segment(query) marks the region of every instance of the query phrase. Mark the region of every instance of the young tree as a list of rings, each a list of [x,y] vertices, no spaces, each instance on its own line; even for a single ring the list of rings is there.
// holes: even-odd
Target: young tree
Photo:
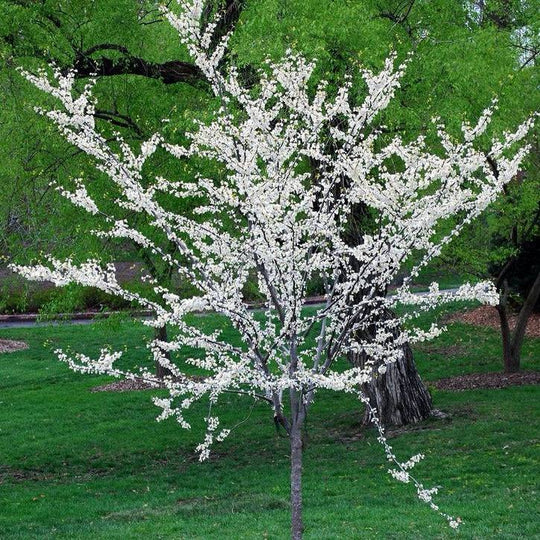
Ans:
[[[202,27],[203,1],[183,0],[180,16],[164,11],[221,103],[210,124],[199,124],[183,145],[169,144],[157,133],[135,150],[120,137],[111,142],[96,129],[91,84],[77,93],[74,73],[25,73],[27,79],[62,103],[59,109],[39,111],[57,124],[66,139],[92,158],[97,169],[110,180],[110,191],[94,191],[92,181],[76,179],[72,189],[62,189],[62,194],[102,224],[92,232],[102,237],[131,240],[152,251],[195,286],[199,293],[185,300],[157,282],[149,295],[118,285],[112,268],[92,259],[81,263],[49,257],[46,264],[11,266],[29,279],[93,286],[152,310],[156,317],[143,323],[156,329],[170,324],[177,332],[168,342],[153,338],[149,346],[153,358],[172,374],[164,379],[170,396],[153,400],[162,410],[159,420],[174,416],[183,428],[189,428],[188,411],[193,402],[207,397],[212,412],[223,392],[237,392],[266,400],[290,438],[292,538],[302,537],[302,431],[309,409],[320,389],[357,394],[370,410],[396,479],[415,484],[419,498],[439,510],[431,498],[437,489],[426,489],[408,472],[422,456],[400,463],[385,440],[375,409],[359,388],[371,378],[374,364],[380,374],[403,355],[403,344],[430,339],[442,331],[434,325],[427,332],[413,325],[415,315],[441,302],[470,298],[493,304],[499,299],[491,283],[463,286],[454,294],[440,292],[434,283],[427,296],[419,297],[409,292],[408,279],[393,297],[386,297],[386,287],[412,254],[424,253],[412,276],[495,198],[501,189],[515,174],[528,148],[516,148],[532,124],[531,120],[492,144],[489,154],[500,166],[495,177],[484,154],[474,147],[489,123],[494,107],[488,108],[474,127],[464,125],[461,140],[454,140],[440,123],[437,127],[441,148],[438,153],[428,151],[423,135],[407,143],[398,137],[386,144],[371,126],[377,114],[390,103],[406,66],[395,67],[391,56],[380,73],[361,71],[368,91],[363,102],[354,106],[349,79],[332,95],[324,82],[310,83],[315,64],[292,52],[260,72],[256,88],[244,88],[234,66],[225,75],[220,68],[228,37],[213,42],[217,19]],[[191,157],[214,162],[216,176],[179,179],[147,178],[145,163],[163,149],[181,161]],[[103,349],[98,358],[57,350],[59,358],[77,371],[160,381],[143,367],[139,372],[116,367],[122,352]],[[188,314],[206,310],[226,316],[242,338],[242,347],[225,342],[220,332],[205,333]],[[376,216],[377,228],[354,243],[345,243],[343,232],[356,204],[366,204]],[[261,316],[247,309],[241,292],[250,274],[255,274],[267,306]],[[206,437],[198,447],[201,459],[207,458],[213,441],[222,441],[229,433],[214,413],[208,412]],[[308,313],[303,309],[307,282],[316,276],[325,283],[325,304]],[[199,220],[176,213],[174,200],[197,200]],[[397,318],[380,316],[400,302],[418,307]],[[363,367],[349,367],[342,358],[353,352],[365,354]],[[453,215],[459,222],[445,237],[438,234],[440,225]],[[186,345],[200,350],[203,354],[171,360]],[[314,159],[320,164],[317,178],[313,180],[308,161]],[[196,380],[188,374],[194,366],[206,374]],[[459,521],[441,512],[455,528]],[[172,242],[178,249],[168,252],[163,248]],[[397,160],[403,165],[396,170],[388,165]],[[328,137],[336,143],[328,154]]]
[[[174,58],[183,58],[182,50],[162,46],[163,42],[174,44],[174,38],[168,38],[170,28],[162,28],[163,16],[133,0],[112,8],[105,2],[97,3],[89,13],[87,2],[72,1],[67,11],[53,4],[22,4],[16,0],[0,0],[0,5],[9,15],[4,39],[10,60],[4,69],[7,80],[3,85],[0,69],[0,84],[9,96],[6,109],[7,117],[0,120],[0,132],[10,133],[7,143],[0,148],[0,160],[10,180],[9,187],[0,193],[0,251],[20,253],[24,240],[28,261],[34,253],[51,251],[50,245],[61,244],[68,253],[103,253],[112,243],[84,235],[85,226],[65,216],[73,211],[69,204],[55,204],[49,184],[50,179],[84,174],[80,170],[90,170],[79,150],[70,160],[64,142],[57,137],[42,136],[46,129],[36,122],[30,106],[21,107],[20,103],[33,102],[34,98],[21,101],[20,96],[34,90],[13,74],[10,65],[23,62],[27,65],[30,57],[48,59],[66,71],[73,68],[76,79],[85,79],[94,73],[97,82],[99,105],[94,112],[97,124],[103,128],[108,124],[119,130],[127,141],[142,140],[153,131],[166,111],[176,107],[184,112],[205,107],[200,102],[212,93],[204,74],[195,64]],[[376,400],[383,425],[401,425],[418,422],[430,416],[433,409],[430,394],[418,375],[409,344],[404,344],[404,358],[391,366],[385,375],[371,380],[365,385],[366,392]],[[236,23],[246,3],[238,0],[205,0],[202,21],[205,25],[218,4],[225,14],[214,32],[213,43],[217,44],[221,36],[233,30],[237,37]],[[166,287],[171,287],[172,269],[148,251],[125,243],[110,258],[136,258],[144,264],[146,271]],[[324,71],[336,71],[336,79],[349,63],[340,46],[329,66],[322,63]],[[54,294],[68,301],[48,305],[72,312],[69,300],[77,300],[77,296],[66,294],[61,289]],[[148,80],[160,80],[163,90],[156,108],[153,88],[149,91]],[[117,24],[109,24],[120,10],[124,17],[120,33]],[[187,120],[173,119],[175,129],[184,130]],[[155,330],[162,341],[167,339],[167,330],[165,326]],[[362,355],[350,354],[352,364],[362,364]],[[113,84],[115,76],[129,81],[128,86]],[[233,43],[227,50],[226,57],[237,57]],[[247,65],[242,68],[245,77],[252,73],[254,66]],[[147,60],[159,53],[166,61],[159,62]],[[58,223],[74,225],[62,227],[63,239],[59,238]],[[316,24],[313,32],[320,35],[328,34]],[[157,364],[156,373],[162,377],[167,371]],[[26,124],[16,140],[13,134],[22,124]],[[266,31],[276,33],[277,28],[268,25]],[[313,174],[317,169],[316,160],[311,160]],[[355,234],[363,235],[367,230],[356,229]],[[0,49],[3,29],[0,24]],[[318,47],[329,45],[322,40]],[[43,27],[50,31],[43,35]],[[363,421],[370,423],[366,414]],[[174,171],[163,174],[170,177]]]

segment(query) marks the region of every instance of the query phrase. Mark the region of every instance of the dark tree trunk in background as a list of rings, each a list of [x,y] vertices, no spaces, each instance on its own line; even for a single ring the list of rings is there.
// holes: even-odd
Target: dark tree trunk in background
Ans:
[[[518,314],[513,332],[510,328],[508,314],[508,284],[503,281],[500,303],[497,307],[499,315],[502,338],[504,369],[505,373],[512,373],[520,370],[521,351],[528,321],[540,296],[540,273],[538,273],[521,309]]]
[[[167,368],[163,366],[158,362],[156,360],[155,364],[156,376],[160,378],[163,378],[167,376],[172,376],[171,371]],[[158,339],[164,342],[168,342],[167,330],[166,325],[155,329],[155,339]],[[170,361],[170,354],[168,351],[164,353],[165,357]]]
[[[400,426],[417,423],[430,417],[433,411],[431,396],[420,378],[413,359],[413,352],[407,343],[403,349],[403,359],[393,364],[388,366],[385,374],[378,374],[379,364],[375,363],[374,376],[371,381],[363,386],[362,390],[369,399],[371,405],[375,408],[383,426]],[[351,214],[348,229],[344,235],[344,240],[348,245],[353,246],[361,244],[363,235],[371,230],[372,225],[372,217],[365,203],[359,203]],[[351,354],[347,355],[350,363],[356,367],[363,367],[367,358],[362,354]],[[373,337],[374,328],[370,328],[358,337],[370,341]],[[387,309],[381,316],[387,320],[396,319],[395,313]],[[363,421],[366,425],[370,423],[369,415],[366,410]],[[351,305],[363,299],[360,292],[357,298],[351,300]],[[352,259],[353,269],[357,270],[357,263]]]
[[[540,299],[540,237],[538,233],[538,225],[540,221],[540,204],[530,222],[521,231],[516,223],[511,227],[510,242],[515,252],[506,262],[500,270],[495,281],[495,285],[500,294],[500,302],[496,307],[499,315],[503,352],[504,372],[509,373],[520,371],[521,351],[528,321],[535,308],[539,308],[538,303]],[[508,300],[510,289],[525,299],[518,313],[513,332],[510,328]],[[496,161],[488,157],[488,162],[495,177],[499,179],[499,170]],[[517,174],[515,178],[518,182],[522,182],[526,174],[522,171]],[[504,194],[508,197],[507,187],[503,187]]]
[[[172,275],[172,267],[168,267],[165,272],[160,271],[151,256],[146,250],[141,250],[140,254],[142,259],[145,264],[150,276],[160,284],[170,284]],[[168,341],[167,327],[164,325],[154,329],[154,339],[167,343]],[[172,376],[172,372],[167,368],[163,366],[157,361],[155,361],[155,373],[158,378],[163,378],[167,376]],[[167,251],[172,256],[175,252],[176,248],[171,242]],[[169,351],[163,351],[164,356],[170,361],[171,357]]]
[[[362,390],[369,399],[372,406],[376,408],[381,423],[385,426],[400,426],[417,423],[428,418],[432,414],[433,408],[432,400],[428,390],[421,380],[415,365],[411,348],[407,343],[403,348],[403,358],[395,363],[387,365],[386,373],[378,374],[379,363],[374,365],[374,376],[372,380],[362,386]],[[366,354],[349,354],[349,362],[356,367],[363,367],[367,359]],[[395,318],[394,314],[388,310],[384,316],[388,318]],[[364,423],[370,423],[369,416],[367,410],[364,416]],[[363,339],[369,339],[370,335],[362,335]]]

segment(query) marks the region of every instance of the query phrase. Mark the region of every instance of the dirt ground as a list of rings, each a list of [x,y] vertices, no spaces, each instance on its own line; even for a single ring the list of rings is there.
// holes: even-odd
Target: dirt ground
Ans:
[[[522,371],[524,372],[512,373],[495,372],[489,373],[478,373],[441,379],[434,384],[438,389],[458,391],[483,388],[487,389],[502,388],[518,385],[531,385],[540,383],[540,372],[528,371]]]
[[[143,390],[159,388],[166,388],[163,384],[154,383],[138,378],[134,379],[123,379],[107,384],[95,387],[90,390],[93,392],[106,392],[110,391],[115,392],[120,392],[138,390]],[[205,378],[198,376],[190,376],[190,380],[199,381]]]
[[[19,341],[9,340],[0,339],[0,354],[5,353],[14,352],[20,350],[27,349],[28,345],[24,342]]]
[[[154,388],[158,388],[158,386],[142,380],[138,379],[130,380],[132,379],[123,379],[108,384],[95,387],[90,390],[93,392],[104,392],[108,391],[115,392],[120,392],[138,390],[144,390]]]
[[[486,326],[499,329],[500,325],[498,313],[495,307],[489,306],[482,306],[471,310],[455,313],[449,316],[445,322],[461,322],[477,326]],[[540,337],[540,313],[533,313],[529,319],[526,331],[526,335],[530,337]],[[509,323],[512,330],[514,326],[517,318],[516,314],[509,317]]]

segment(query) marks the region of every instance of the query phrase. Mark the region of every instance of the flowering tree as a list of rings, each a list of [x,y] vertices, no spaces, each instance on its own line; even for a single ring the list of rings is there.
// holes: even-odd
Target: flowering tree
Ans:
[[[465,285],[453,294],[440,292],[434,283],[426,297],[413,296],[406,280],[395,296],[387,297],[384,290],[412,254],[423,254],[412,276],[494,199],[503,186],[514,176],[528,148],[514,149],[533,123],[528,121],[500,141],[494,140],[488,155],[499,162],[499,174],[494,177],[484,153],[475,149],[475,143],[487,127],[494,107],[488,108],[474,127],[464,125],[461,140],[455,140],[438,124],[441,152],[429,152],[422,136],[408,143],[397,138],[385,143],[369,125],[391,100],[405,69],[389,57],[380,73],[361,71],[368,90],[363,103],[352,104],[350,79],[332,96],[323,80],[311,89],[310,80],[315,64],[290,51],[281,61],[267,65],[255,90],[244,87],[234,67],[224,74],[220,68],[228,37],[213,42],[217,20],[202,26],[203,4],[201,0],[181,0],[182,13],[164,12],[222,104],[208,125],[198,124],[184,145],[169,144],[157,133],[135,150],[119,137],[111,142],[96,130],[91,83],[77,93],[74,73],[24,73],[28,80],[60,102],[61,108],[39,111],[53,121],[69,141],[94,159],[96,168],[110,179],[111,190],[107,194],[92,193],[92,183],[78,178],[71,187],[58,187],[62,195],[94,216],[102,225],[92,233],[106,238],[131,240],[163,260],[195,286],[199,294],[184,299],[157,282],[147,295],[117,284],[112,266],[91,259],[81,263],[48,257],[46,264],[12,267],[29,279],[88,285],[137,303],[156,315],[143,323],[154,328],[172,325],[177,332],[169,342],[155,338],[148,344],[154,359],[172,374],[164,379],[169,396],[153,400],[162,411],[157,420],[175,417],[183,428],[189,429],[188,409],[196,401],[207,397],[213,409],[223,392],[236,392],[265,399],[290,438],[291,472],[292,538],[302,536],[302,427],[319,388],[357,394],[370,411],[396,479],[414,484],[421,499],[440,511],[431,498],[437,489],[426,489],[408,472],[422,456],[399,462],[386,441],[375,410],[358,388],[373,376],[374,364],[380,374],[401,356],[404,343],[430,339],[442,331],[434,325],[428,332],[414,326],[415,315],[445,301],[474,298],[494,305],[498,299],[492,284]],[[205,159],[215,164],[216,176],[180,179],[148,178],[145,165],[155,153],[165,150],[180,160]],[[116,367],[122,353],[103,349],[98,359],[57,350],[58,357],[76,371],[161,381],[147,370],[127,371]],[[207,310],[226,316],[242,338],[242,347],[225,342],[220,332],[205,333],[188,314]],[[345,242],[343,231],[355,206],[362,202],[377,215],[377,229],[353,244]],[[244,305],[242,291],[249,275],[255,274],[266,303],[262,319]],[[208,457],[212,442],[224,440],[230,430],[219,427],[219,417],[208,413],[206,438],[198,447],[201,460]],[[308,313],[303,310],[307,281],[315,277],[325,282],[325,304]],[[199,201],[194,218],[175,213],[175,200],[187,198]],[[399,303],[416,304],[416,309],[396,319],[379,316]],[[205,353],[173,362],[170,356],[187,345]],[[341,359],[353,351],[367,357],[362,367],[348,367]],[[449,217],[459,218],[456,228],[441,236],[439,227]],[[306,164],[312,158],[320,164],[315,179]],[[197,380],[188,375],[193,365],[207,374]],[[441,512],[455,528],[459,521]],[[171,253],[162,247],[171,243],[178,249]],[[395,170],[388,164],[393,160],[403,165]],[[327,138],[333,139],[332,152],[328,152]],[[124,218],[126,209],[136,218]]]

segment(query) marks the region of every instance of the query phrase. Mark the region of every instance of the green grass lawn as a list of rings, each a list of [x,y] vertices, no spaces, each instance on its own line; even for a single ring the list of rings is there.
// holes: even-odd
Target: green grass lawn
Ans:
[[[127,343],[131,359],[145,355],[143,332],[139,326],[127,322],[116,325],[68,326],[0,330],[0,338],[25,339],[31,349],[0,356],[0,538],[287,538],[289,530],[289,475],[287,439],[277,436],[267,406],[232,394],[223,399],[220,413],[222,424],[227,427],[246,419],[223,443],[216,445],[210,461],[200,464],[193,450],[203,435],[201,422],[194,422],[192,431],[182,431],[173,420],[160,423],[152,421],[159,411],[151,402],[152,391],[121,393],[92,393],[90,389],[111,379],[74,374],[50,352],[59,346],[94,352],[104,342],[120,348]],[[309,418],[305,458],[304,491],[306,538],[539,538],[540,532],[535,494],[538,475],[538,389],[530,386],[451,393],[432,389],[435,406],[451,415],[447,420],[434,420],[390,436],[397,453],[405,459],[421,451],[427,456],[415,471],[426,486],[441,485],[437,501],[442,510],[465,520],[457,533],[417,499],[411,487],[392,480],[374,430],[360,427],[361,412],[357,401],[348,396],[320,393]],[[496,331],[452,324],[447,334],[415,351],[421,375],[427,381],[458,374],[501,369],[499,337]],[[522,367],[538,369],[540,340],[526,340]],[[194,416],[202,416],[206,411],[202,404],[194,409]],[[203,323],[216,324],[211,318]]]

